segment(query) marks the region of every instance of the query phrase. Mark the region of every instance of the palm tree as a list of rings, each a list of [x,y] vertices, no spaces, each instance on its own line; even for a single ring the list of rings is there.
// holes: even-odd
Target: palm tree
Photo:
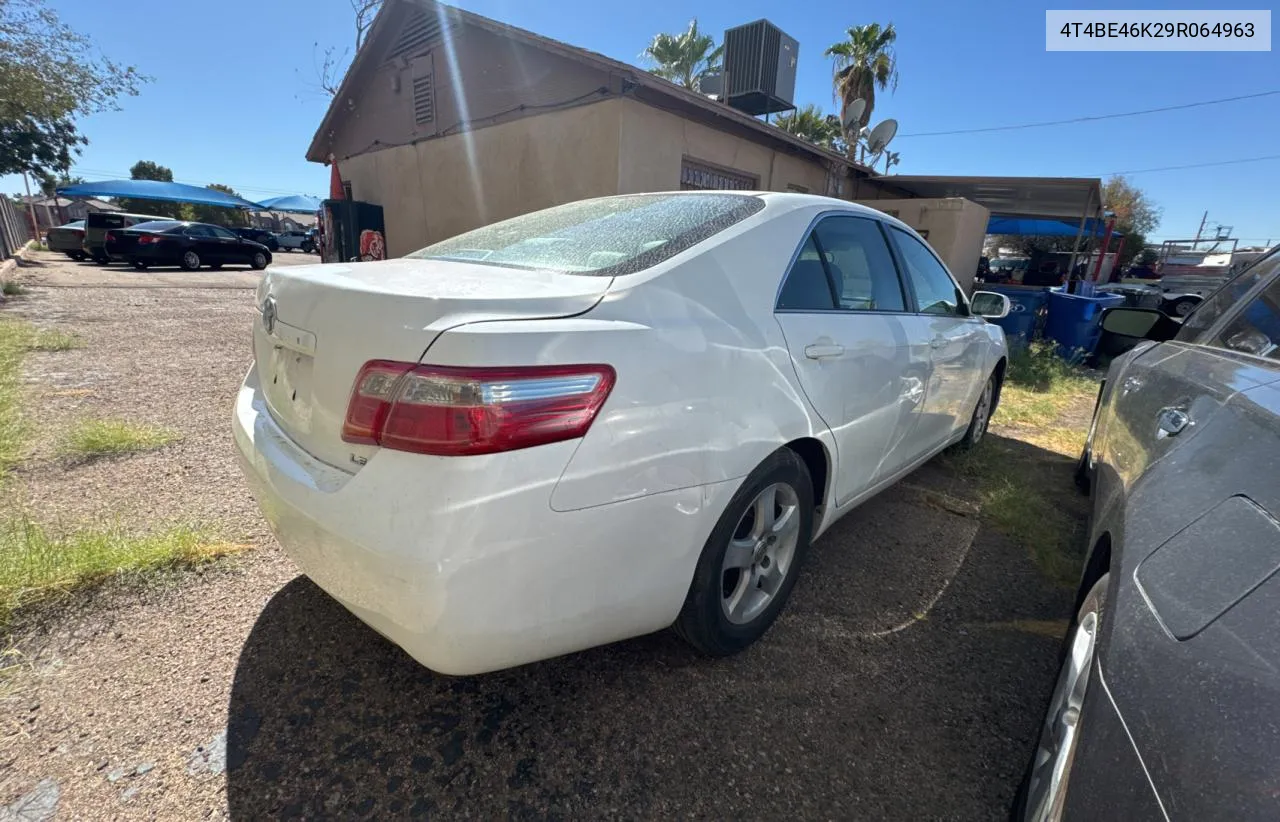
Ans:
[[[840,135],[838,122],[826,115],[814,104],[809,104],[790,113],[778,116],[774,122],[781,129],[810,142],[823,147],[832,148]]]
[[[878,23],[850,27],[846,31],[846,39],[831,46],[824,52],[824,56],[834,58],[833,86],[836,99],[845,104],[860,98],[867,102],[857,126],[859,130],[869,123],[874,106],[876,88],[882,90],[891,86],[896,90],[898,79],[896,56],[893,46],[896,40],[896,32],[892,23],[882,28]]]
[[[692,19],[686,32],[678,34],[658,33],[641,55],[655,63],[652,73],[690,89],[698,90],[703,74],[721,69],[723,46],[716,46],[713,36],[699,33],[697,19]]]

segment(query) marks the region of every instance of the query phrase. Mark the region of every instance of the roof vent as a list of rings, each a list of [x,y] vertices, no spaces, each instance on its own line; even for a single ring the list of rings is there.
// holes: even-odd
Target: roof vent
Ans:
[[[403,28],[387,56],[388,61],[404,57],[411,57],[427,51],[432,44],[443,36],[440,20],[433,15],[417,12],[411,16]]]

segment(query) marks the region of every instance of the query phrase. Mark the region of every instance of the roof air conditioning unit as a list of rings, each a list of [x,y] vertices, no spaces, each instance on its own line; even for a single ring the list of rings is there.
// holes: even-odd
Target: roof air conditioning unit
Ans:
[[[724,71],[727,81],[723,97],[729,105],[751,115],[761,115],[793,109],[798,53],[798,42],[764,19],[726,30],[724,38]]]

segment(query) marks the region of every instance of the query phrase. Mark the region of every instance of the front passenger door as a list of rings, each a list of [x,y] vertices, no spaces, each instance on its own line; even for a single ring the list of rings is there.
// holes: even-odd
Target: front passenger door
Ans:
[[[931,369],[917,442],[922,452],[932,450],[964,429],[967,425],[987,376],[983,371],[986,365],[987,341],[983,319],[971,316],[965,296],[945,267],[929,247],[912,234],[895,226],[888,230],[902,259],[904,271],[915,295],[917,313],[906,323],[910,339],[927,344],[930,350]]]
[[[210,227],[217,243],[219,257],[219,262],[227,264],[245,264],[249,262],[250,255],[248,248],[236,234],[224,228],[214,226]]]
[[[927,375],[927,362],[914,356],[902,326],[906,301],[893,259],[877,219],[833,214],[821,220],[807,236],[784,281],[776,307],[776,317],[782,329],[802,390],[834,436],[837,454],[833,483],[837,507],[846,504],[865,494],[890,472],[885,459],[914,426]]]

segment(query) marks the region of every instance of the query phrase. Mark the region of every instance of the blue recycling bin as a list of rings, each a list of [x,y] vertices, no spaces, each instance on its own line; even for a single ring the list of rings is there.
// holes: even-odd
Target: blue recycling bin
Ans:
[[[1048,299],[1048,289],[1043,287],[1008,285],[988,285],[981,289],[1005,295],[1010,301],[1010,311],[1007,316],[994,322],[1003,328],[1010,349],[1026,347],[1035,336],[1044,309]]]
[[[1055,290],[1048,292],[1048,310],[1044,336],[1056,341],[1061,356],[1076,363],[1091,355],[1101,333],[1099,322],[1102,312],[1107,308],[1125,304],[1125,295],[1101,293],[1090,296],[1082,296]]]

